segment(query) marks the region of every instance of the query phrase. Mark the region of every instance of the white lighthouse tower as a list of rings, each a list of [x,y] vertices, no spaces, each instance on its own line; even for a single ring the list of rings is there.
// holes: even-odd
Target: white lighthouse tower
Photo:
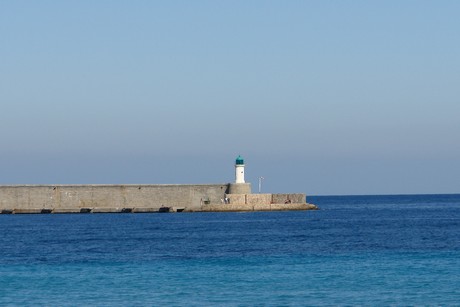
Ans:
[[[230,183],[229,186],[228,190],[228,194],[251,194],[251,184],[245,182],[245,172],[244,168],[245,168],[244,160],[240,155],[236,158],[235,165],[235,183]]]
[[[244,163],[244,159],[239,155],[236,159],[235,166],[235,183],[245,183],[244,174],[244,167],[245,167]]]

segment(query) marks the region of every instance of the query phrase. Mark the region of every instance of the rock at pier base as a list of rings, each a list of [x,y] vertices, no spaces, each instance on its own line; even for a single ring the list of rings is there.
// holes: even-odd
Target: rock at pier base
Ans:
[[[100,207],[96,207],[91,211],[94,213],[120,213],[121,211],[121,209],[119,208],[115,208],[111,207],[111,208]]]
[[[154,208],[150,207],[136,207],[131,211],[134,213],[158,213],[160,209],[159,207]]]
[[[14,214],[39,214],[43,211],[42,210],[41,208],[20,208],[18,209],[14,209]]]
[[[80,208],[55,208],[53,211],[53,213],[60,214],[78,213],[81,213]]]

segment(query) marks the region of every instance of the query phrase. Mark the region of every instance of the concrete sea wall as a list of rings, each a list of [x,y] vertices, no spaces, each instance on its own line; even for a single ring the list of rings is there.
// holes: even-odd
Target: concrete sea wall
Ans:
[[[0,186],[0,210],[13,210],[17,213],[42,210],[53,210],[53,212],[78,212],[82,209],[89,209],[93,212],[119,212],[130,209],[140,211],[158,211],[162,208],[167,207],[197,209],[204,203],[219,203],[224,196],[227,189],[227,184],[211,184],[207,185],[35,185],[13,186]]]
[[[209,211],[238,211],[271,210],[304,210],[309,209],[305,201],[305,194],[228,194],[230,184],[209,184],[187,185],[179,185],[18,185],[0,186],[0,213],[56,213],[141,212]]]

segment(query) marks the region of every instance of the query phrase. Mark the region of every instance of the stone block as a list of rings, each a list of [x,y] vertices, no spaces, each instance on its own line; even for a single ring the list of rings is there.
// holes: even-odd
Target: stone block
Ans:
[[[272,199],[272,194],[249,194],[246,196],[246,200],[247,204],[255,205],[258,204],[270,204]]]
[[[273,194],[272,197],[272,203],[277,204],[300,203],[306,203],[306,199],[305,194]]]
[[[229,204],[236,204],[234,205],[246,204],[246,194],[229,194],[228,196],[227,194],[228,201],[229,199]]]

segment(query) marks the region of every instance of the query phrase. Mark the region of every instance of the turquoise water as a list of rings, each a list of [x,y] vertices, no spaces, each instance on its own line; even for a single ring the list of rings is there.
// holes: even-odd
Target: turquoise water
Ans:
[[[460,305],[460,195],[414,195],[410,196],[368,196],[312,197],[308,199],[322,208],[318,211],[293,212],[141,214],[35,215],[0,215],[1,242],[0,259],[0,305],[38,306],[65,306],[86,305],[111,306],[142,305],[233,306],[256,305],[286,306],[329,305]]]

